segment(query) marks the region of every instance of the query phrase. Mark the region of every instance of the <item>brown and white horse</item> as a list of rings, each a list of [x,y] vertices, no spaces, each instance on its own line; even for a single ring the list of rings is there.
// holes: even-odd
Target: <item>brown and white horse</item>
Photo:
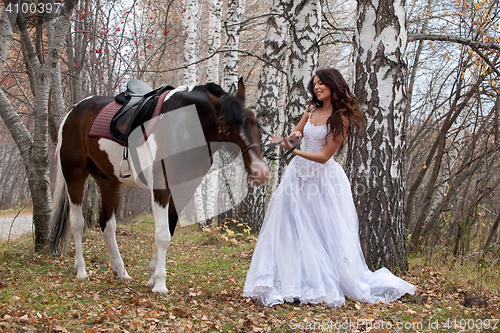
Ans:
[[[85,181],[91,174],[101,191],[102,209],[99,222],[104,236],[113,271],[119,279],[127,280],[131,279],[126,271],[116,241],[116,222],[115,215],[119,205],[121,184],[140,187],[131,177],[125,179],[120,172],[123,148],[120,144],[109,139],[90,137],[87,134],[100,110],[114,100],[109,97],[95,96],[83,100],[70,111],[60,127],[57,151],[58,157],[58,179],[54,196],[49,243],[49,251],[55,254],[63,253],[70,228],[75,242],[75,271],[78,279],[88,279],[82,249],[82,237],[84,229],[84,220],[82,212],[82,204]],[[229,142],[239,146],[243,155],[243,160],[249,178],[255,187],[268,182],[270,173],[268,166],[264,163],[260,147],[260,137],[253,111],[244,108],[245,88],[241,79],[235,95],[226,94],[219,86],[212,84],[190,88],[175,89],[164,102],[161,110],[162,114],[190,105],[195,105],[206,142]],[[168,290],[166,286],[166,254],[182,207],[174,207],[172,193],[167,184],[166,189],[151,189],[152,207],[155,223],[155,249],[148,270],[150,279],[147,284],[155,293],[166,294]],[[159,142],[158,145],[168,145],[170,142]]]

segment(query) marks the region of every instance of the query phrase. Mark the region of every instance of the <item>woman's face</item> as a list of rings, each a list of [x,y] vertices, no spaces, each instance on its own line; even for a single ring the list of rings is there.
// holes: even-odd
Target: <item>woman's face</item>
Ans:
[[[314,93],[319,101],[324,102],[330,99],[331,99],[331,89],[327,86],[322,83],[318,76],[314,76],[313,83]]]

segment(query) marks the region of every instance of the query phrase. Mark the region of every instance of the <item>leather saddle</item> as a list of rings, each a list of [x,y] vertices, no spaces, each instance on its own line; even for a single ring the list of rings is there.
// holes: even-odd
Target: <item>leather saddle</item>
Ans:
[[[128,145],[128,138],[131,132],[142,124],[151,119],[158,100],[158,96],[168,90],[173,90],[174,87],[164,84],[154,90],[145,82],[135,79],[131,79],[126,86],[126,90],[115,97],[116,102],[123,105],[116,113],[113,117],[110,124],[110,132],[117,141]]]

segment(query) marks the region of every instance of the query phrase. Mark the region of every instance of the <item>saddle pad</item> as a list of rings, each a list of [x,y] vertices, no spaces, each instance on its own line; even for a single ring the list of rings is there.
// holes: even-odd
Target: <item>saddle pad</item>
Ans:
[[[125,143],[117,141],[111,133],[110,130],[110,124],[112,119],[115,114],[123,105],[113,101],[107,105],[102,109],[94,120],[92,125],[88,133],[89,137],[103,138],[111,140],[118,143],[123,146]],[[152,115],[152,119],[158,117],[161,111],[164,99],[169,94],[170,90],[165,92],[158,97],[158,102]],[[153,126],[152,122],[156,122],[154,120],[149,124]]]

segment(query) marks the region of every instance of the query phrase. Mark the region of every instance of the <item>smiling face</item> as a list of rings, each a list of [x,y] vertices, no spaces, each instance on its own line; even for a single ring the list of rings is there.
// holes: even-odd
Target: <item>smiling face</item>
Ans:
[[[317,75],[313,77],[313,85],[314,93],[319,101],[323,102],[327,101],[331,99],[331,89],[323,83]]]

